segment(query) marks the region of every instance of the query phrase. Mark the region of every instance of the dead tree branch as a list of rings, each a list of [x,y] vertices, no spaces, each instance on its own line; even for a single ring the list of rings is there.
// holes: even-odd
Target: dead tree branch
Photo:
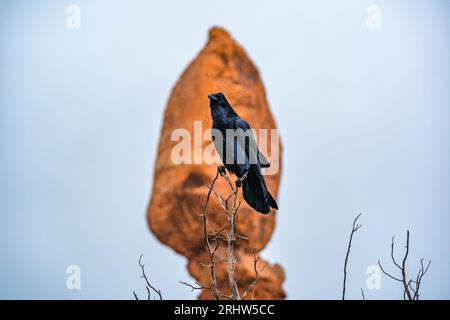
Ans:
[[[357,221],[358,219],[361,215],[361,213],[357,215],[358,216],[354,219],[353,223],[348,244],[347,251],[344,263],[344,274],[343,283],[342,296],[342,300],[345,300],[346,287],[347,271],[347,266],[351,247],[354,234],[362,225],[358,224]]]
[[[156,289],[155,287],[151,285],[146,275],[145,270],[145,264],[143,264],[141,260],[142,260],[143,254],[141,254],[138,262],[141,269],[141,275],[140,277],[144,279],[146,284],[147,298],[147,300],[151,300],[151,290],[157,294],[159,298],[159,300],[162,300],[162,297],[161,290]],[[133,293],[133,294],[136,300],[140,300],[134,290]]]
[[[257,271],[257,264],[259,257],[254,256],[255,281],[253,281],[241,297],[235,277],[236,259],[234,255],[234,250],[235,242],[239,239],[247,240],[247,238],[241,235],[236,232],[236,216],[241,202],[237,203],[238,192],[243,180],[247,177],[245,175],[237,180],[235,186],[227,175],[224,167],[218,167],[217,173],[208,187],[208,191],[205,203],[202,206],[202,213],[199,215],[202,219],[202,228],[205,245],[209,258],[209,264],[202,264],[202,266],[210,268],[211,287],[205,286],[199,283],[193,285],[179,281],[193,290],[211,290],[216,300],[223,298],[235,300],[240,300],[246,296],[250,290],[254,289],[254,287],[259,278],[259,273],[263,270]],[[217,231],[212,228],[208,222],[208,210],[211,194],[214,194],[217,199],[227,218],[227,224]],[[231,291],[230,295],[223,294],[217,287],[217,278],[215,270],[216,263],[226,260],[227,264],[228,283]],[[216,190],[215,185],[219,175],[225,180],[230,189],[230,193],[226,199]],[[222,239],[226,245],[226,258],[216,260],[215,255],[221,243]],[[226,231],[226,237],[221,235]]]
[[[227,257],[228,273],[229,283],[232,295],[232,300],[239,300],[241,299],[236,281],[234,276],[235,270],[236,260],[233,253],[234,247],[235,242],[237,238],[236,233],[235,219],[237,211],[236,202],[238,191],[238,184],[234,187],[227,175],[222,175],[225,179],[230,187],[231,191],[231,202],[232,200],[231,213],[228,209],[226,211],[228,219],[227,249]],[[226,202],[228,204],[228,198]],[[225,206],[228,208],[228,205]]]
[[[259,255],[257,258],[256,253],[254,253],[253,258],[254,258],[253,267],[255,273],[255,277],[254,281],[250,284],[244,292],[242,296],[242,299],[246,299],[245,298],[250,291],[251,289],[252,291],[252,301],[254,297],[254,288],[259,279],[259,272],[262,271],[263,271],[265,266],[259,271],[257,269],[257,265],[260,258]]]
[[[405,249],[405,253],[402,260],[401,264],[398,263],[395,258],[394,251],[395,242],[394,241],[395,237],[392,237],[391,246],[391,250],[390,254],[393,264],[400,270],[401,277],[397,277],[386,271],[381,264],[380,260],[378,260],[378,264],[382,272],[390,278],[396,281],[401,283],[403,287],[403,296],[404,300],[419,300],[420,295],[420,291],[422,279],[428,270],[431,264],[431,259],[425,268],[422,258],[420,261],[420,268],[415,279],[408,279],[407,270],[407,260],[409,253],[410,241],[409,243],[410,234],[408,229],[407,234]]]
[[[209,188],[205,204],[203,205],[202,210],[203,234],[205,243],[208,253],[210,262],[209,266],[211,275],[211,289],[216,300],[220,300],[220,293],[217,288],[217,282],[215,270],[215,254],[220,244],[219,240],[216,236],[215,241],[216,243],[214,247],[212,247],[209,237],[208,231],[207,210],[212,190],[217,179],[219,175],[219,170],[215,176]]]

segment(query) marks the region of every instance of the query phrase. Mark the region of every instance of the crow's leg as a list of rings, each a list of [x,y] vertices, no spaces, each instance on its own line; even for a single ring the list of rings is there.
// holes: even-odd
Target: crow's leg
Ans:
[[[246,171],[240,178],[236,179],[236,182],[235,183],[237,188],[240,188],[242,185],[242,183],[246,178],[248,174],[248,171]]]
[[[225,166],[218,166],[217,168],[217,172],[222,176],[223,176],[227,173],[226,172]]]

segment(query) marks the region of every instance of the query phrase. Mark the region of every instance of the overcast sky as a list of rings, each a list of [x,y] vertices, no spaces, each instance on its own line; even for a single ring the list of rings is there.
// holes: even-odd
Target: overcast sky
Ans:
[[[352,220],[360,211],[363,227],[356,233],[349,263],[348,298],[360,299],[360,288],[364,288],[367,299],[402,298],[401,285],[383,276],[379,291],[366,288],[367,268],[381,259],[390,271],[389,252],[391,236],[396,235],[400,255],[407,228],[411,231],[410,270],[416,272],[420,258],[431,259],[433,264],[423,281],[423,298],[450,298],[449,199],[450,184],[449,63],[450,1],[214,1],[115,1],[111,0],[31,1],[0,1],[0,298],[112,298],[131,299],[133,290],[144,295],[144,285],[139,276],[137,258],[143,252],[149,277],[166,298],[193,298],[197,295],[177,281],[192,281],[185,268],[186,260],[160,244],[148,230],[145,219],[163,111],[170,91],[180,74],[204,45],[210,26],[223,25],[243,45],[259,69],[267,91],[269,103],[280,129],[285,152],[276,230],[262,257],[283,265],[287,278],[284,285],[289,299],[340,298],[343,262]],[[73,3],[81,8],[81,30],[68,30],[66,8]],[[70,264],[81,267],[81,290],[68,290],[66,269]],[[377,4],[381,19],[379,31],[367,27],[367,6]]]

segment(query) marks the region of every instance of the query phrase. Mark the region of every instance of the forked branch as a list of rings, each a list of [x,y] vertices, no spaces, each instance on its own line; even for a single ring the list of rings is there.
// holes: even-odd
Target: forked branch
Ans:
[[[141,269],[141,275],[140,277],[144,279],[146,284],[147,298],[147,300],[151,300],[151,291],[152,291],[158,295],[159,299],[160,300],[164,299],[162,297],[161,290],[156,289],[153,285],[151,285],[149,281],[145,272],[145,264],[142,263],[142,260],[143,254],[141,254],[138,262]],[[139,299],[135,291],[133,291],[134,298],[137,300],[139,300]],[[155,296],[154,299],[156,299]]]
[[[423,262],[424,258],[420,260],[420,267],[418,272],[415,278],[409,278],[407,274],[407,261],[409,253],[410,241],[409,243],[410,235],[409,230],[407,230],[407,235],[406,239],[405,252],[401,264],[397,262],[395,257],[394,250],[395,243],[394,241],[395,237],[392,237],[391,246],[391,251],[390,253],[391,259],[394,265],[400,272],[400,276],[395,276],[385,270],[381,263],[378,259],[378,264],[382,272],[390,278],[396,281],[401,283],[403,288],[403,296],[404,300],[419,300],[420,296],[420,290],[423,277],[427,272],[431,264],[431,259],[425,267]]]
[[[217,173],[208,187],[208,191],[205,203],[202,206],[202,213],[198,215],[202,218],[202,228],[205,245],[209,259],[209,264],[201,264],[210,269],[211,286],[205,286],[199,283],[192,285],[185,282],[179,282],[195,290],[211,290],[216,300],[223,298],[235,300],[240,300],[246,296],[250,290],[253,290],[255,285],[258,280],[260,271],[257,270],[257,264],[259,257],[254,256],[254,261],[255,279],[245,291],[241,298],[235,276],[236,259],[234,255],[234,250],[235,242],[239,239],[247,240],[247,238],[241,235],[236,232],[236,216],[241,203],[237,203],[238,192],[243,181],[246,177],[245,175],[241,178],[237,180],[235,186],[227,175],[224,167],[218,167]],[[227,224],[217,231],[212,228],[208,221],[208,208],[212,193],[216,197],[227,218]],[[217,287],[216,263],[226,261],[227,263],[227,269],[228,283],[232,294],[228,295],[223,294]],[[230,194],[226,199],[216,190],[215,185],[219,175],[225,180],[230,189]],[[214,257],[221,243],[222,239],[226,244],[226,258],[218,260]],[[226,237],[221,235],[226,231]]]

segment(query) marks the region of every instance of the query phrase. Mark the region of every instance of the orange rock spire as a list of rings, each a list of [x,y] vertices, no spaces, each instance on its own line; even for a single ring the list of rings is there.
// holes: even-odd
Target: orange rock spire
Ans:
[[[201,202],[206,199],[207,186],[215,175],[218,166],[203,164],[175,164],[171,158],[172,149],[179,142],[171,140],[171,133],[178,128],[184,128],[193,133],[194,121],[202,121],[203,130],[211,128],[211,120],[208,93],[221,91],[225,94],[237,113],[255,129],[266,128],[270,139],[270,129],[276,128],[275,122],[269,109],[263,85],[257,70],[244,51],[231,37],[228,32],[220,28],[212,28],[209,33],[209,39],[206,45],[194,60],[183,73],[173,89],[165,111],[154,175],[153,191],[147,214],[150,228],[160,241],[188,259],[188,271],[200,283],[206,286],[210,285],[210,274],[208,269],[201,266],[201,263],[208,264],[208,259],[203,240],[201,219],[194,212],[201,212]],[[259,252],[266,246],[273,232],[276,214],[263,215],[256,212],[243,201],[237,215],[237,232],[249,239],[237,241],[235,247],[237,262],[235,274],[240,288],[243,292],[254,279],[253,262],[253,252]],[[272,265],[262,260],[257,265],[265,268],[260,274],[254,293],[254,299],[279,299],[285,296],[282,286],[284,275],[282,267],[278,265]],[[227,223],[225,215],[216,198],[211,198],[208,215],[211,226],[217,230]],[[226,263],[218,263],[216,268],[218,287],[223,293],[229,293]],[[267,185],[271,193],[277,195],[281,168],[276,175],[266,176]],[[216,183],[217,190],[223,194],[229,194],[229,189],[220,178]],[[213,297],[207,289],[200,294],[201,299],[209,299]],[[218,250],[216,255],[218,259],[225,255],[225,248]],[[268,156],[270,162],[278,161]],[[203,141],[203,147],[211,143]]]

